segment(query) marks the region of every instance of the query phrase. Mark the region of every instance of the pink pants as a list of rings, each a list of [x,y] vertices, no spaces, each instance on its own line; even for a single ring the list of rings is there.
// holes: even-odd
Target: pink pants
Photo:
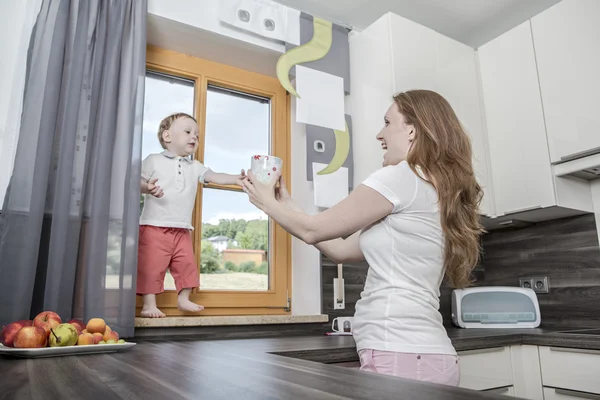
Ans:
[[[360,370],[372,372],[404,378],[430,382],[454,386],[458,386],[460,374],[459,371],[459,356],[442,354],[425,354],[401,353],[364,349],[359,351],[360,361],[361,365]]]
[[[178,228],[169,228],[141,225],[139,233],[138,258],[137,287],[136,291],[137,295],[149,294],[158,294],[164,292],[164,280],[167,269],[170,269],[178,293],[185,288],[194,288],[199,287],[199,271],[194,257],[192,239],[190,230]]]

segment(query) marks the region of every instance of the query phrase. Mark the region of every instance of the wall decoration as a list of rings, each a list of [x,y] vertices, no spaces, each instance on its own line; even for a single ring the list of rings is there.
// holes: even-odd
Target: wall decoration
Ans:
[[[220,3],[219,17],[222,22],[253,33],[265,37],[283,42],[300,45],[300,11],[269,0],[221,0]]]
[[[296,100],[296,122],[320,126],[341,131],[345,131],[344,108],[345,107],[344,100],[343,81],[340,77],[301,66],[297,67],[296,89],[302,96]]]
[[[332,130],[327,128],[311,125],[306,126],[307,167],[306,176],[308,181],[313,181],[313,163],[321,163],[329,166],[323,171],[316,171],[320,174],[331,172],[335,172],[339,167],[344,167],[348,169],[348,187],[353,188],[353,174],[354,170],[353,165],[352,136],[352,120],[350,115],[345,115],[346,129],[344,132]]]
[[[331,33],[331,46],[326,56],[303,64],[307,67],[338,76],[344,79],[344,90],[346,94],[350,94],[350,63],[349,52],[348,29],[340,25],[332,24]],[[308,43],[316,35],[318,35],[315,22],[318,18],[305,13],[301,13],[299,22],[300,40],[302,44]],[[288,42],[285,47],[288,52],[297,47],[295,43]],[[295,68],[290,69],[290,76],[292,80],[295,76]]]
[[[308,41],[302,45],[293,48],[282,55],[278,60],[276,67],[277,76],[283,86],[288,92],[296,97],[300,97],[292,85],[289,76],[291,68],[299,64],[312,62],[320,59],[326,56],[331,48],[332,40],[332,23],[328,21],[318,18],[314,18],[313,25],[313,31],[314,33]]]

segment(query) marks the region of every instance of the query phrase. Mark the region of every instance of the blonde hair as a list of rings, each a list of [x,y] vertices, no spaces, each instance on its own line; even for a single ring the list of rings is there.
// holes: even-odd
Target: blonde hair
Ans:
[[[444,270],[449,283],[452,287],[459,288],[467,287],[472,283],[471,272],[478,262],[480,255],[480,237],[485,232],[480,222],[479,209],[483,194],[482,190],[476,179],[472,164],[472,150],[470,140],[449,103],[438,93],[427,90],[413,90],[394,95],[394,100],[406,123],[415,126],[414,138],[406,160],[413,171],[417,173],[416,166],[420,167],[426,178],[435,188],[438,194],[441,224],[445,238],[444,261]]]
[[[166,144],[162,136],[165,131],[171,128],[171,127],[176,120],[180,118],[189,118],[193,120],[193,121],[197,123],[196,119],[190,115],[185,113],[174,113],[164,118],[160,123],[158,131],[158,139],[163,149],[167,149]]]

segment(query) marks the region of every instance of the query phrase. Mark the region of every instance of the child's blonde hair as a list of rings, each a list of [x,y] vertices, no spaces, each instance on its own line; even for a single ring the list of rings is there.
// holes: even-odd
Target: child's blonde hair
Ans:
[[[158,135],[158,139],[163,149],[167,150],[166,144],[162,136],[164,131],[170,129],[173,123],[178,119],[183,117],[192,119],[193,121],[197,123],[196,119],[192,116],[188,114],[184,113],[174,113],[164,118],[161,122],[159,126]]]

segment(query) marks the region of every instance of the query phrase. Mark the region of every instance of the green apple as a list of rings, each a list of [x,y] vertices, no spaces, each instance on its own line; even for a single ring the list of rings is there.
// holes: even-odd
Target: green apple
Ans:
[[[98,344],[106,344],[106,342],[102,340],[103,341],[98,342]]]
[[[106,341],[106,344],[117,344],[117,341],[113,339]]]
[[[57,347],[72,346],[76,344],[78,339],[78,332],[76,328],[71,324],[67,323],[63,323],[50,330],[49,341],[49,347]]]
[[[122,344],[126,343],[125,342],[125,340],[123,339],[119,339],[117,343]]]

